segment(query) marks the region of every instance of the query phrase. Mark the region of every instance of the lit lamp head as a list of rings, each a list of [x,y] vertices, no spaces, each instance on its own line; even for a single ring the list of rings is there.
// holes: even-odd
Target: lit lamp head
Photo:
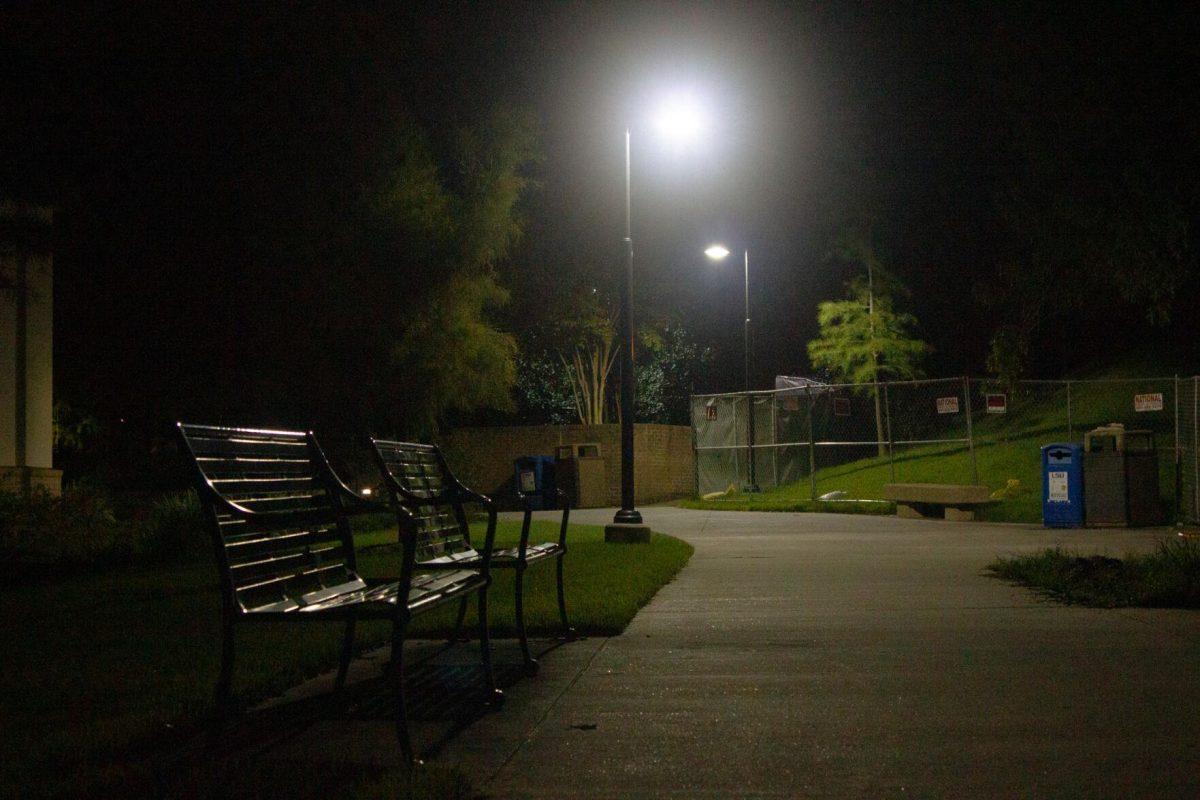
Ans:
[[[691,95],[679,94],[669,98],[659,110],[653,121],[655,129],[664,140],[683,146],[694,145],[701,137],[707,126],[707,117],[701,105]]]
[[[720,261],[727,257],[731,253],[728,249],[722,245],[718,244],[714,244],[706,249],[704,252],[709,258],[715,261]]]

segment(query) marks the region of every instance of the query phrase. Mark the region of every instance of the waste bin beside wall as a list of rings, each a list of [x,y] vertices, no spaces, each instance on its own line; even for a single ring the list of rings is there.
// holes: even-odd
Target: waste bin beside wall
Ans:
[[[1046,528],[1077,528],[1083,526],[1085,517],[1083,463],[1083,447],[1077,443],[1055,443],[1041,447],[1042,468],[1043,523]]]
[[[525,493],[546,490],[556,489],[555,461],[554,456],[525,456],[515,459],[516,487],[518,491]],[[530,499],[531,507],[535,510],[553,508],[556,504],[552,501],[548,501],[539,493]]]
[[[568,493],[573,508],[592,508],[608,506],[608,489],[604,459],[601,454],[601,446],[597,443],[579,443],[559,446],[556,450],[559,487]]]

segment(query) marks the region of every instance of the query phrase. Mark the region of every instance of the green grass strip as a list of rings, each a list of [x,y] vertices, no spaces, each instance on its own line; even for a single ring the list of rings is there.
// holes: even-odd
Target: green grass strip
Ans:
[[[220,604],[215,566],[204,563],[131,568],[7,587],[0,592],[0,616],[6,620],[5,670],[0,670],[0,720],[11,735],[0,737],[0,796],[76,796],[88,793],[99,783],[122,786],[133,753],[153,753],[185,735],[211,713],[212,692],[218,672]],[[686,562],[694,549],[685,542],[656,533],[648,545],[611,545],[604,543],[602,527],[571,526],[566,563],[567,605],[574,625],[582,634],[619,634],[637,612]],[[342,624],[239,625],[234,691],[245,702],[263,700],[335,666]],[[558,632],[553,565],[543,565],[528,570],[526,613],[533,635]],[[358,532],[361,572],[367,576],[393,575],[400,571],[393,527]],[[498,573],[490,597],[493,635],[508,636],[514,632],[512,573]],[[376,622],[359,625],[359,650],[371,649],[388,641],[390,624]],[[414,633],[438,636],[449,628],[452,605],[439,614],[420,617]],[[497,532],[497,546],[516,545],[520,523],[502,520]],[[533,542],[557,539],[557,525],[536,521]]]
[[[1061,602],[1096,607],[1200,608],[1200,541],[1184,539],[1171,539],[1161,543],[1155,552],[1148,554],[1129,554],[1124,559],[1081,555],[1055,548],[1031,555],[996,558],[987,568],[990,575],[1031,588]]]

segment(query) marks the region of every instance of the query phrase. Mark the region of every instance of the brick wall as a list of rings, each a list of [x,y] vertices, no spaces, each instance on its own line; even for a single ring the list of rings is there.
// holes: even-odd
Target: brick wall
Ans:
[[[558,444],[599,443],[605,464],[610,507],[620,504],[620,426],[615,424],[593,426],[564,425],[463,428],[447,432],[437,439],[458,478],[468,485],[507,503],[514,499],[514,459],[525,455],[553,455]],[[645,504],[694,494],[694,457],[690,427],[653,424],[636,424],[635,429],[635,495],[637,504]]]

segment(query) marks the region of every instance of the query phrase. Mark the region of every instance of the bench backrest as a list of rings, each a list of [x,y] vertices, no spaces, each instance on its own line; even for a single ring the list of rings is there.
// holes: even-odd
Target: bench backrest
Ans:
[[[424,561],[471,551],[470,533],[461,501],[456,490],[457,484],[437,446],[423,444],[371,439],[380,469],[389,483],[388,487],[396,501],[416,519],[416,561]]]
[[[177,427],[185,450],[194,464],[197,490],[211,528],[227,599],[243,611],[289,611],[366,585],[355,573],[353,541],[334,488],[336,481],[312,433],[218,427],[178,423]],[[268,513],[262,518],[239,513],[238,509]]]

